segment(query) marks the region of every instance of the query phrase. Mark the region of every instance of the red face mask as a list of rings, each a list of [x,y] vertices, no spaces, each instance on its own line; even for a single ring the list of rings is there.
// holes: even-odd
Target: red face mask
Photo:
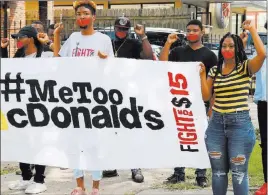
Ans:
[[[222,51],[222,54],[225,59],[230,59],[234,58],[235,54],[233,51]]]
[[[82,18],[84,19],[80,18],[82,19],[77,19],[76,21],[77,25],[81,27],[85,27],[89,25],[91,21],[91,18]]]
[[[118,31],[117,33],[116,31],[116,36],[121,39],[123,39],[127,36],[127,32],[122,31]]]
[[[198,35],[194,34],[190,34],[192,35],[187,35],[187,40],[192,41],[197,41],[199,39]]]
[[[17,41],[17,48],[20,49],[23,47],[23,43],[19,41]]]

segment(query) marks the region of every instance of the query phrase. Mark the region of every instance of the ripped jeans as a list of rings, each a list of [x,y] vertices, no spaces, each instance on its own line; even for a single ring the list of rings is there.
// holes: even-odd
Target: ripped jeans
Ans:
[[[255,132],[250,118],[249,111],[242,111],[240,112],[223,114],[213,111],[213,113],[206,131],[205,141],[212,169],[212,187],[214,195],[226,195],[227,191],[228,183],[228,173],[230,169],[232,173],[233,190],[235,195],[248,195],[249,193],[248,168],[248,164],[251,153],[255,144]]]

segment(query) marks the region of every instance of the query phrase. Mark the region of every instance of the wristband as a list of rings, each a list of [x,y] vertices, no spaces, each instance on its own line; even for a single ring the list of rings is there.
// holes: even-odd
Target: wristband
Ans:
[[[145,40],[149,38],[146,36],[145,35],[142,39],[143,42]]]

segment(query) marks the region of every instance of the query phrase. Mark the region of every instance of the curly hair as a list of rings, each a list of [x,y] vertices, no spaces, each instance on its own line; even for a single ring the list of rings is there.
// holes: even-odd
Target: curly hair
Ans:
[[[97,14],[96,13],[97,6],[94,1],[89,1],[90,0],[86,1],[74,1],[73,3],[73,7],[75,10],[76,12],[78,8],[82,6],[84,6],[89,9],[90,9],[93,15]]]

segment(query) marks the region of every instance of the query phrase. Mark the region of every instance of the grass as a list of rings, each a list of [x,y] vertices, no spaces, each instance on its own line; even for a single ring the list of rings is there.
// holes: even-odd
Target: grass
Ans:
[[[261,149],[259,145],[261,143],[257,141],[250,159],[249,166],[249,178],[250,186],[253,187],[260,187],[263,183],[264,182],[263,175],[262,163],[261,154]]]
[[[256,188],[260,187],[263,183],[264,182],[263,177],[262,167],[261,156],[261,149],[259,145],[259,141],[257,141],[252,153],[249,164],[249,177],[250,187],[252,188]],[[195,178],[195,169],[186,169],[186,182],[178,184],[168,184],[170,185],[163,184],[157,185],[152,188],[164,188],[170,190],[184,190],[199,189],[203,189],[196,185]],[[207,176],[209,180],[209,188],[211,188],[211,178],[212,174],[210,169],[208,169],[207,172]],[[232,178],[230,172],[229,174],[229,185],[231,188],[232,184]]]
[[[18,169],[14,167],[11,167],[2,169],[1,168],[0,175],[3,175],[11,173],[16,172]]]

